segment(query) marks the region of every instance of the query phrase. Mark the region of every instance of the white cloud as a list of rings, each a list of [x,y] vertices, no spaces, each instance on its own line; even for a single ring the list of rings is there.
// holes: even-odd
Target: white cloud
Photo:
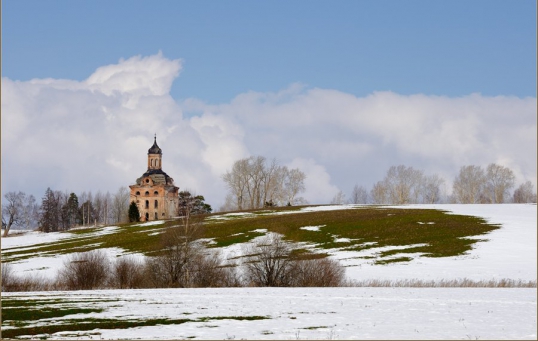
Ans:
[[[117,92],[122,94],[139,95],[152,95],[159,96],[168,95],[173,81],[178,76],[181,69],[181,60],[169,60],[163,57],[161,51],[156,55],[146,57],[136,56],[132,57],[126,60],[121,59],[119,63],[100,67],[84,82],[90,89],[102,92],[107,95],[111,95]]]
[[[518,182],[530,180],[536,183],[536,98],[486,97],[476,94],[455,98],[417,94],[409,96],[379,91],[363,98],[331,89],[308,88],[300,84],[294,84],[276,93],[250,92],[239,94],[228,103],[210,106],[194,98],[178,103],[169,95],[172,83],[182,69],[181,60],[169,60],[160,53],[149,57],[137,56],[99,68],[84,81],[53,79],[36,79],[24,82],[2,78],[2,191],[21,190],[41,197],[46,188],[79,192],[91,190],[116,191],[118,187],[132,184],[146,169],[146,154],[155,132],[163,152],[163,168],[181,188],[189,188],[203,195],[215,207],[219,207],[225,197],[225,189],[220,177],[237,159],[251,155],[261,155],[278,160],[282,164],[301,168],[308,176],[305,198],[311,202],[329,202],[339,188],[348,194],[356,183],[368,188],[382,178],[390,165],[403,164],[444,176],[449,184],[462,165],[473,164],[484,166],[494,161],[515,170]]]
[[[328,203],[328,199],[332,198],[339,190],[337,187],[331,184],[331,177],[323,166],[316,163],[316,161],[312,159],[308,159],[296,158],[287,165],[290,169],[298,168],[304,172],[306,176],[304,183],[306,188],[305,192],[299,195],[303,197],[311,204],[323,203]]]

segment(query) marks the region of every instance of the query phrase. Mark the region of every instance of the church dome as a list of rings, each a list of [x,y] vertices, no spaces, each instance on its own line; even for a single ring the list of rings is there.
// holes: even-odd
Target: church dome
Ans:
[[[154,143],[150,149],[148,150],[148,154],[162,154],[162,152],[161,148],[157,145],[156,140],[156,135],[154,138]]]

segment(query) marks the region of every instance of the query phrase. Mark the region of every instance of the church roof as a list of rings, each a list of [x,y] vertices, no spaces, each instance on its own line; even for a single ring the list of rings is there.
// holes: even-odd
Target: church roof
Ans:
[[[150,149],[148,150],[148,154],[162,154],[162,150],[161,149],[157,144],[156,139],[156,135],[154,138],[154,143]]]
[[[170,185],[174,185],[173,179],[160,169],[152,169],[147,171],[139,178],[136,181],[137,184],[140,185],[142,184],[142,179],[146,177],[150,177],[156,185],[157,184]]]

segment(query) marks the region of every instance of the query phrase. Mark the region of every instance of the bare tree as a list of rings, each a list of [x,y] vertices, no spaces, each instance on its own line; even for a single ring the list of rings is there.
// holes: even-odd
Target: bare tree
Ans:
[[[130,194],[128,189],[124,185],[118,189],[118,190],[114,196],[113,195],[112,205],[113,219],[115,223],[120,223],[128,221],[128,211]]]
[[[368,192],[363,186],[355,185],[351,194],[351,196],[349,200],[349,203],[354,204],[367,204],[368,202]]]
[[[205,261],[203,253],[203,245],[198,240],[203,234],[203,216],[197,213],[198,201],[189,193],[188,199],[180,200],[180,204],[178,207],[179,225],[168,227],[161,237],[161,244],[157,256],[151,258],[147,263],[148,273],[154,285],[160,287],[190,287],[195,286],[195,280],[200,277],[195,272],[199,270],[196,263]]]
[[[341,205],[345,203],[345,194],[342,192],[344,191],[338,190],[340,191],[336,194],[335,195],[331,201],[330,204]]]
[[[298,198],[297,195],[305,191],[304,181],[306,177],[305,173],[296,168],[288,171],[286,167],[287,175],[284,182],[285,190],[287,197],[287,204],[296,205],[304,202],[305,200],[302,198]]]
[[[247,209],[260,208],[266,206],[278,206],[286,204],[293,204],[302,200],[296,196],[301,192],[305,190],[304,185],[305,174],[297,169],[289,170],[287,167],[279,166],[275,159],[268,163],[265,157],[259,156],[255,157],[251,157],[239,160],[235,162],[231,170],[226,172],[222,177],[229,190],[225,206],[223,207],[242,210]]]
[[[35,197],[32,195],[26,195],[23,201],[22,212],[22,220],[21,227],[25,229],[35,228],[39,220],[39,206],[36,201]]]
[[[370,193],[370,195],[373,204],[386,204],[389,202],[388,199],[388,191],[386,186],[384,182],[380,181],[375,184],[374,185]]]
[[[12,226],[21,226],[24,222],[24,215],[23,217],[24,208],[23,208],[26,195],[22,192],[9,192],[5,194],[6,203],[2,205],[2,227],[4,230],[3,236],[6,237],[8,234]]]
[[[256,243],[245,247],[243,252],[247,260],[244,264],[246,271],[246,278],[249,285],[258,286],[268,286],[272,287],[289,286],[292,284],[292,275],[290,270],[292,269],[292,260],[290,257],[292,249],[289,243],[284,242],[277,234],[270,234],[263,238]]]
[[[389,203],[399,205],[403,204],[418,203],[418,199],[420,194],[420,187],[423,175],[422,171],[402,165],[390,167],[384,180],[383,180],[388,192]]]
[[[453,185],[453,195],[456,202],[467,204],[471,204],[484,202],[485,198],[486,176],[481,166],[469,165],[467,166],[462,166],[458,175],[455,179]]]
[[[525,181],[527,182],[523,183],[514,191],[513,196],[513,202],[516,203],[536,203],[537,201],[537,195],[535,191],[534,193],[534,187],[531,181]]]
[[[230,191],[229,195],[236,201],[236,208],[240,210],[244,209],[244,201],[247,200],[246,189],[248,181],[249,165],[249,159],[242,159],[235,162],[233,166],[231,171],[227,171],[223,176],[223,179],[227,185]]]
[[[424,176],[422,180],[422,199],[423,203],[430,204],[434,204],[440,202],[441,198],[441,186],[444,186],[445,180],[436,174],[429,176]]]
[[[490,203],[504,203],[509,190],[514,187],[515,181],[515,177],[512,170],[506,167],[492,163],[487,167],[486,172],[487,181],[486,186],[488,192],[490,196]]]

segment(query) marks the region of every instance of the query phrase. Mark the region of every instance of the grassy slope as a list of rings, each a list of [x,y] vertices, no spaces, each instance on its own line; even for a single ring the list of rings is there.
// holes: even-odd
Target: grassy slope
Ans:
[[[449,214],[439,210],[417,209],[398,209],[378,207],[360,207],[353,209],[306,212],[295,207],[271,210],[251,211],[246,214],[216,214],[205,217],[205,226],[203,238],[213,239],[212,247],[221,247],[248,241],[265,233],[255,230],[265,230],[282,234],[285,239],[295,242],[305,242],[323,250],[335,249],[353,251],[358,251],[376,247],[399,247],[399,249],[380,252],[377,257],[378,263],[410,260],[406,257],[386,258],[396,253],[419,253],[427,257],[445,257],[463,254],[471,249],[477,238],[468,238],[482,235],[499,228],[499,226],[488,224],[482,218]],[[160,225],[142,226],[138,224],[128,224],[119,226],[112,230],[101,227],[75,230],[68,232],[72,237],[55,242],[17,249],[2,251],[2,261],[7,262],[34,257],[37,253],[48,255],[86,251],[99,248],[120,248],[130,252],[139,252],[149,255],[159,249],[161,234],[166,227],[177,225],[178,221],[164,221]],[[321,226],[317,232],[301,229],[306,226]]]

